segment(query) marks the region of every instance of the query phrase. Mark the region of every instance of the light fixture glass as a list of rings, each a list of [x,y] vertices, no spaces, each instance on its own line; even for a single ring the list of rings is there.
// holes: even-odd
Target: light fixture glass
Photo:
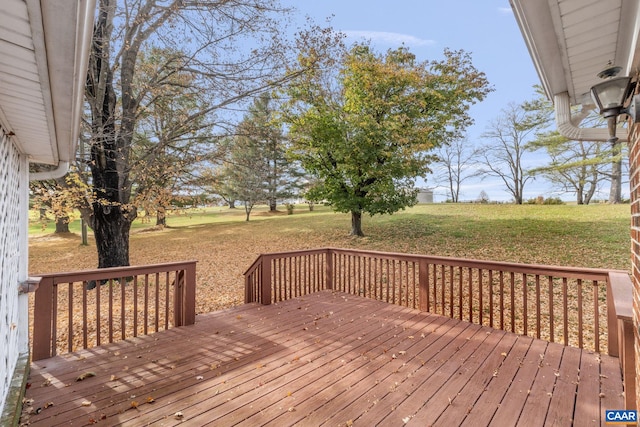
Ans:
[[[591,94],[594,101],[600,110],[600,114],[605,117],[617,116],[623,108],[623,104],[630,94],[631,88],[631,77],[619,77],[606,80],[596,85],[591,88]]]

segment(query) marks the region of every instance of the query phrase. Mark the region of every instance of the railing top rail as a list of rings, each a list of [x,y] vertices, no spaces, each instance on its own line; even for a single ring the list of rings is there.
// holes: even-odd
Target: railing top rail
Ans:
[[[135,274],[148,274],[160,272],[168,272],[182,269],[190,265],[194,265],[198,262],[195,260],[135,266],[128,266],[76,271],[70,272],[62,272],[43,274],[35,274],[31,275],[43,278],[52,278],[54,284],[72,282],[70,281],[93,280],[112,279]]]
[[[246,275],[251,271],[257,267],[261,263],[262,259],[265,254],[260,254],[254,261],[249,268],[247,268],[243,274],[244,275]]]
[[[297,256],[303,254],[325,253],[329,251],[329,248],[322,248],[318,249],[308,249],[288,251],[276,252],[259,254],[255,260],[251,265],[243,274],[245,275],[249,273],[263,258],[267,256],[271,258],[278,258],[290,256]]]
[[[528,264],[460,258],[436,256],[420,254],[408,254],[367,250],[335,248],[327,247],[326,248],[279,252],[259,255],[258,259],[267,255],[273,258],[303,254],[327,252],[371,256],[383,258],[392,258],[405,261],[427,260],[433,263],[473,268],[479,268],[512,271],[518,273],[533,274],[543,276],[560,276],[573,277],[592,280],[607,280],[611,272],[629,274],[625,271],[597,268]]]

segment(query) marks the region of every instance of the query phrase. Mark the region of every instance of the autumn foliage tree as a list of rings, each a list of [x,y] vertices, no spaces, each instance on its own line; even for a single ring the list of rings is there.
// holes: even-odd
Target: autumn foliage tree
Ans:
[[[213,116],[227,107],[276,83],[283,62],[282,27],[279,17],[286,12],[275,0],[232,0],[215,2],[135,0],[129,1],[99,0],[89,61],[89,68],[85,93],[90,115],[89,163],[92,204],[87,219],[94,232],[98,253],[98,267],[105,267],[129,265],[129,233],[132,221],[137,217],[137,207],[131,198],[134,185],[132,173],[134,157],[143,159],[144,153],[133,153],[135,138],[145,111],[156,103],[159,94],[174,84],[170,78],[177,70],[175,65],[196,77],[190,83],[211,97],[209,107],[183,117],[182,122],[196,121],[207,115]],[[168,48],[181,54],[180,60],[170,59],[159,62],[155,73],[141,83],[139,62],[142,52],[153,47]]]
[[[192,190],[191,182],[199,164],[216,152],[216,141],[211,134],[215,122],[200,112],[207,111],[210,106],[208,94],[202,91],[196,82],[198,74],[189,70],[183,55],[180,51],[153,48],[148,52],[142,52],[138,67],[138,87],[150,86],[149,91],[154,100],[139,113],[137,129],[132,142],[131,169],[132,196],[135,206],[143,208],[147,214],[156,214],[156,225],[166,226],[166,211],[174,200],[188,199]],[[152,83],[160,78],[167,83],[158,88]]]
[[[383,55],[377,54],[368,45],[358,44],[342,55],[338,73],[331,67],[320,67],[294,81],[287,91],[291,101],[283,117],[289,126],[293,157],[301,162],[303,168],[318,178],[317,184],[307,192],[307,199],[326,200],[339,212],[350,212],[352,220],[351,235],[362,236],[362,214],[390,214],[416,203],[415,179],[426,174],[433,159],[430,150],[461,133],[472,121],[468,114],[470,105],[483,99],[491,89],[484,75],[473,66],[469,55],[462,51],[445,50],[443,60],[421,62],[405,47],[392,50]],[[300,63],[304,64],[315,53],[311,51],[300,55]]]

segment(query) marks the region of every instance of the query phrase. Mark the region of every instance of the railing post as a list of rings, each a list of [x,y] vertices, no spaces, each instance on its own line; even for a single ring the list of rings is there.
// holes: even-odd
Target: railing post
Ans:
[[[53,302],[56,297],[53,277],[43,277],[38,288],[35,293],[34,312],[38,314],[34,316],[33,345],[33,349],[32,360],[36,361],[54,356],[56,352],[56,347],[52,339],[52,334],[55,327],[57,314],[53,312]]]
[[[173,307],[174,318],[173,323],[175,327],[183,325],[184,292],[185,284],[184,270],[179,270],[175,272],[174,290]]]
[[[427,260],[423,259],[419,259],[419,275],[418,279],[419,287],[419,309],[426,312],[429,311],[428,302],[428,283],[429,279],[428,274],[428,265]]]
[[[636,410],[636,379],[635,358],[634,331],[633,322],[630,318],[618,319],[619,353],[620,363],[623,376],[625,403],[625,409],[632,410]]]
[[[261,303],[264,305],[270,305],[272,300],[272,294],[271,289],[272,285],[271,281],[272,277],[271,270],[271,265],[272,257],[265,255],[262,256],[261,271]]]
[[[331,290],[333,289],[333,278],[334,264],[333,251],[329,248],[326,253],[326,260],[325,277],[326,289]]]
[[[607,351],[608,355],[615,357],[619,357],[618,328],[617,314],[616,313],[614,299],[614,292],[612,284],[612,278],[610,274],[607,281],[607,293],[606,297],[607,301],[607,334],[608,332]]]
[[[245,304],[247,304],[253,302],[251,295],[250,288],[251,280],[253,273],[249,274],[245,274],[244,276],[245,294],[244,300]]]
[[[185,268],[185,275],[183,280],[184,284],[183,297],[183,326],[195,324],[195,310],[196,288],[196,262],[188,264]]]

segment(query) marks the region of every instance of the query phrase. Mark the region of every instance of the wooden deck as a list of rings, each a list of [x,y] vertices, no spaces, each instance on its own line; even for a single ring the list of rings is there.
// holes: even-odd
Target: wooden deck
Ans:
[[[346,294],[324,291],[268,306],[252,304],[196,317],[196,324],[33,363],[26,397],[42,412],[29,416],[30,425],[132,425],[248,426],[265,425],[341,426],[404,425],[481,426],[604,425],[604,409],[623,409],[622,382],[618,359],[601,355]]]

